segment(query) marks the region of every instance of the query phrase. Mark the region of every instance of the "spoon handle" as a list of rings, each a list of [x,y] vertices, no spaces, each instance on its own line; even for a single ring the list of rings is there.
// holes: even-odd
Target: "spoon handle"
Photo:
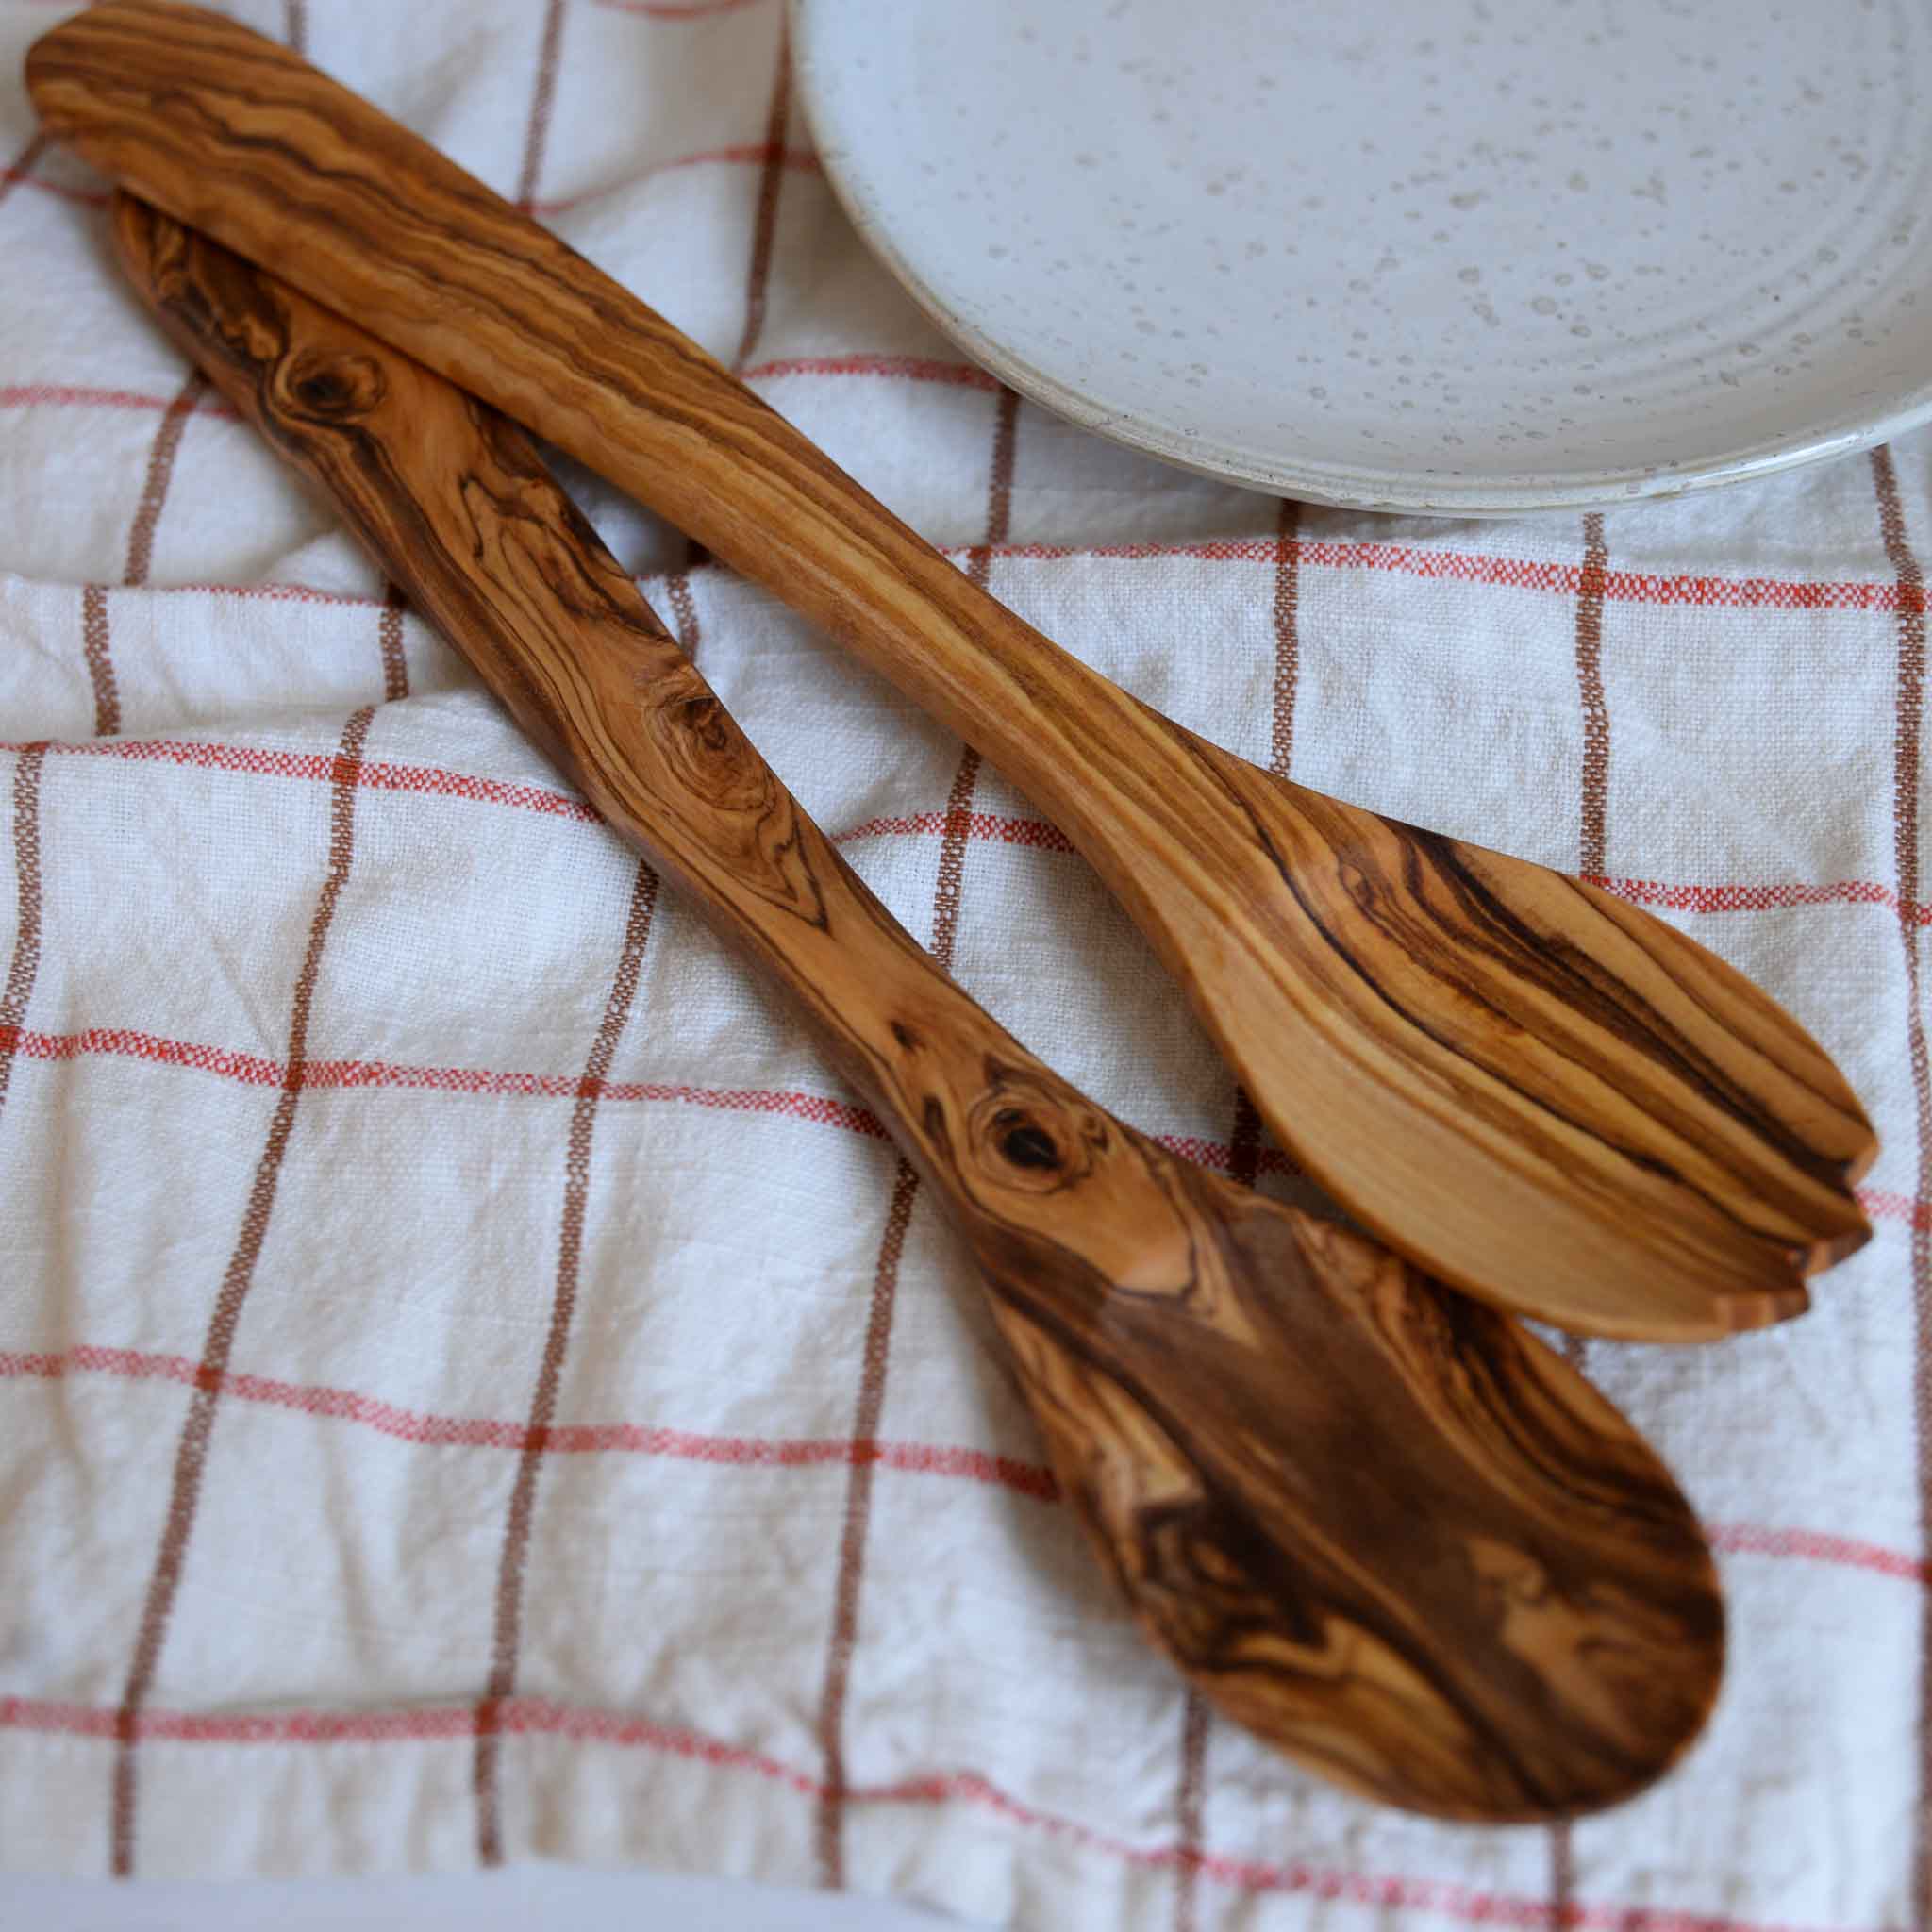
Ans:
[[[1739,974],[1654,918],[1546,869],[1430,835],[1272,776],[1191,735],[1078,662],[974,586],[711,358],[614,281],[418,138],[277,44],[217,14],[163,0],[106,0],[43,36],[26,60],[30,93],[48,128],[148,200],[272,270],[578,457],[811,618],[991,758],[1058,823],[1140,924],[1283,1143],[1364,1225],[1437,1275],[1503,1306],[1589,1332],[1655,1340],[1706,1339],[1789,1317],[1807,1306],[1802,1277],[1854,1250],[1870,1233],[1850,1188],[1874,1151],[1871,1131],[1842,1078],[1809,1036]]]
[[[1139,1155],[1160,1152],[1098,1112],[991,1020],[898,924],[769,768],[517,427],[487,406],[130,196],[121,196],[115,223],[125,264],[170,332],[283,456],[321,485],[421,610],[450,638],[530,739],[618,831],[678,883],[727,941],[746,947],[789,984],[844,1073],[881,1114],[903,1148],[958,1208],[987,1221],[984,1236],[1049,1224],[1073,1259],[1120,1274],[1148,1239],[1132,1211],[1155,1197],[1134,1184]],[[1105,1222],[1087,1212],[1088,1192],[1123,1196]],[[1070,1167],[1100,1142],[1109,1150],[1097,1174]]]
[[[480,403],[214,244],[124,194],[115,225],[128,273],[173,334],[284,457],[316,481],[535,740],[628,839],[687,887],[694,902],[791,989],[938,1195],[974,1254],[1061,1486],[1143,1628],[1217,1706],[1279,1748],[1352,1789],[1409,1808],[1488,1822],[1559,1815],[1623,1798],[1668,1768],[1701,1724],[1719,1681],[1724,1621],[1707,1545],[1669,1474],[1624,1420],[1555,1355],[1508,1320],[1445,1292],[1368,1241],[1193,1169],[1098,1108],[1001,1030],[891,919],[758,757],[514,426]]]

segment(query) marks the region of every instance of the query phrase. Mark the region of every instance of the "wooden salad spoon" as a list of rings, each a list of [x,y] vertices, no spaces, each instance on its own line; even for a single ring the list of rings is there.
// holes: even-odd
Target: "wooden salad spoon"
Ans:
[[[1707,1339],[1801,1313],[1805,1276],[1858,1248],[1870,1232],[1851,1189],[1874,1154],[1874,1134],[1845,1081],[1809,1035],[1741,974],[1646,912],[1552,870],[1400,824],[1264,773],[1158,714],[1031,629],[900,523],[719,363],[618,284],[408,130],[275,42],[216,13],[163,0],[107,0],[49,31],[27,55],[27,85],[43,124],[109,175],[326,303],[572,453],[816,622],[990,758],[1062,826],[1151,941],[1278,1139],[1360,1223],[1423,1267],[1474,1294],[1584,1332],[1651,1341]]]
[[[1368,1241],[1191,1166],[1100,1109],[999,1028],[893,920],[764,763],[517,429],[492,409],[193,231],[123,194],[114,224],[127,271],[171,332],[286,459],[322,485],[387,569],[614,829],[680,884],[718,928],[783,981],[935,1193],[974,1255],[1058,1477],[1143,1629],[1220,1708],[1297,1759],[1355,1790],[1406,1807],[1483,1823],[1554,1817],[1625,1798],[1670,1766],[1703,1723],[1722,1672],[1723,1611],[1707,1541],[1664,1466],[1617,1412],[1553,1352],[1507,1317],[1448,1291]]]

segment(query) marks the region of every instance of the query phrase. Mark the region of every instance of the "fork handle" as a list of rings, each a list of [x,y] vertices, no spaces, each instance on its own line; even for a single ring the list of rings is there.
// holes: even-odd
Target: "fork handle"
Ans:
[[[1190,737],[1009,612],[868,493],[748,387],[646,304],[424,141],[285,47],[221,15],[169,0],[106,0],[43,37],[27,55],[27,83],[43,125],[125,187],[390,341],[575,456],[814,621],[987,756],[1047,812],[1131,906],[1200,865],[1237,874],[1258,864],[1245,813],[1194,756]]]

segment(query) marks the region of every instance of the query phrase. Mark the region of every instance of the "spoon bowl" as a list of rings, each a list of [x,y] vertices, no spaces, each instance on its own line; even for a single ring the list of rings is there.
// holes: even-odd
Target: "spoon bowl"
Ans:
[[[1583,1378],[1516,1323],[1436,1285],[1349,1230],[1177,1166],[1162,1178],[1190,1203],[1185,1252],[1153,1293],[1113,1286],[1073,1312],[1038,1295],[1039,1268],[1003,1247],[978,1256],[1058,1475],[1142,1628],[1219,1710],[1346,1789],[1471,1823],[1530,1822],[1595,1809],[1635,1795],[1674,1760],[1705,1722],[1723,1674],[1723,1608],[1707,1542],[1658,1459]]]

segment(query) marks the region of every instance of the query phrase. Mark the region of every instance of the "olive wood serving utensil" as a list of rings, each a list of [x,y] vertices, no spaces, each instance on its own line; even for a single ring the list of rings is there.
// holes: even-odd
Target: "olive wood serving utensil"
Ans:
[[[128,273],[168,328],[279,453],[315,481],[534,740],[624,836],[679,883],[717,926],[784,982],[931,1188],[972,1251],[1061,1484],[1144,1630],[1219,1707],[1296,1758],[1357,1791],[1425,1812],[1486,1822],[1553,1817],[1625,1797],[1669,1766],[1700,1726],[1720,1679],[1724,1618],[1708,1549],[1682,1496],[1653,1452],[1574,1370],[1514,1322],[1442,1289],[1372,1242],[1183,1163],[1076,1092],[978,1008],[874,897],[760,758],[517,429],[487,406],[199,235],[123,194],[114,222]]]
[[[1874,1134],[1842,1077],[1807,1033],[1736,971],[1645,912],[1548,869],[1403,824],[1269,774],[1185,730],[1076,661],[971,583],[711,358],[611,279],[422,141],[277,44],[219,15],[164,0],[107,0],[42,37],[27,56],[27,83],[44,125],[109,175],[492,403],[623,487],[823,626],[995,762],[1064,828],[1152,941],[1278,1138],[1365,1226],[1437,1275],[1488,1300],[1586,1332],[1634,1339],[1700,1340],[1783,1319],[1808,1306],[1803,1277],[1857,1249],[1870,1233],[1851,1189],[1874,1155]]]

